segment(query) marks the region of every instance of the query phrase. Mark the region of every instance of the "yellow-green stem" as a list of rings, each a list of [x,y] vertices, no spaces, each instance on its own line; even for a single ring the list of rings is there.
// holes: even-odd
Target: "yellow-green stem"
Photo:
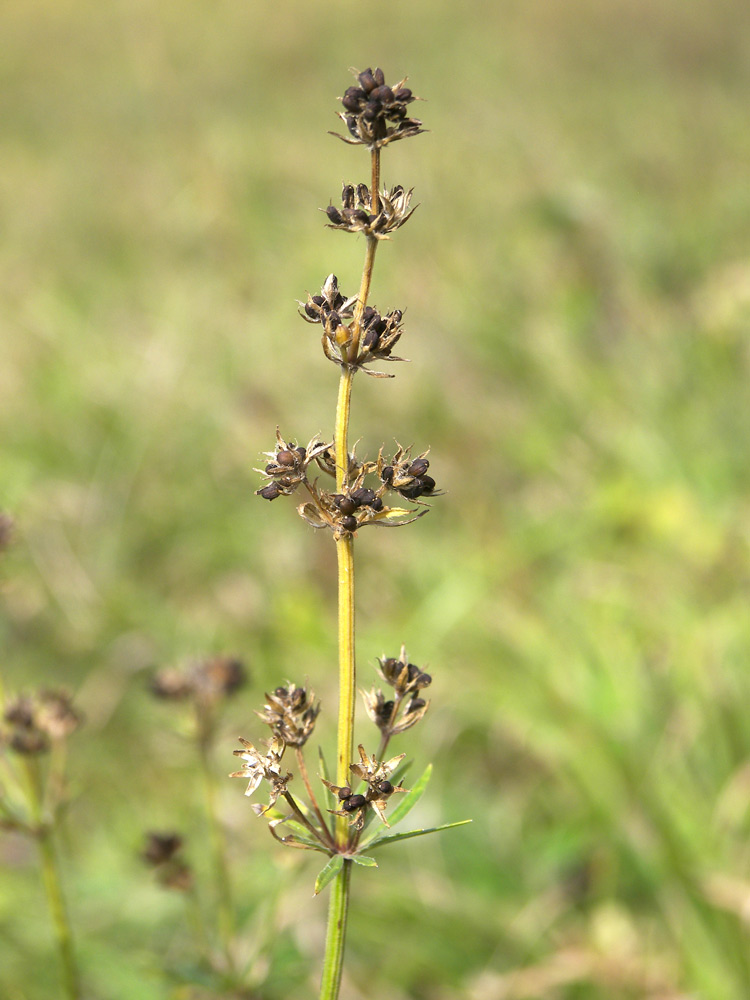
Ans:
[[[43,882],[61,961],[64,995],[70,1000],[79,1000],[81,995],[79,975],[74,950],[71,926],[68,918],[54,842],[54,828],[45,821],[42,803],[43,795],[38,760],[32,756],[24,759],[26,773],[30,811],[39,848]]]
[[[338,568],[339,707],[337,749],[337,785],[349,785],[353,743],[356,679],[353,538],[349,532],[336,539]],[[345,859],[341,871],[332,882],[320,1000],[337,1000],[339,993],[343,964],[352,862]],[[356,368],[342,363],[338,395],[334,436],[337,492],[343,492],[349,484],[349,465],[348,438],[352,384]],[[367,304],[378,240],[368,235],[366,256],[352,326],[352,342],[347,350],[350,363],[357,359],[362,328],[362,318]],[[379,210],[380,150],[373,150],[371,156],[372,176],[371,199],[374,213]],[[350,826],[347,816],[337,817],[335,841],[337,850],[345,854],[350,842]]]
[[[352,759],[356,680],[356,672],[354,638],[354,583],[353,540],[349,534],[337,540],[339,613],[338,625],[339,645],[339,706],[337,752],[337,785],[342,786],[348,785],[350,777],[349,767]],[[349,835],[349,823],[347,817],[338,816],[336,826],[336,842],[340,849],[346,846]]]

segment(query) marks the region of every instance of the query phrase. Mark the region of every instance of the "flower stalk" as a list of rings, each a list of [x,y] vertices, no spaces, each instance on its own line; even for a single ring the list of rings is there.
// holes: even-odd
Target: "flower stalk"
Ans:
[[[320,1000],[337,1000],[341,985],[353,866],[378,867],[375,860],[361,851],[442,828],[392,836],[367,830],[367,824],[376,819],[389,829],[388,806],[392,796],[406,793],[391,815],[395,823],[404,817],[423,792],[430,769],[409,793],[397,779],[404,753],[383,760],[390,739],[420,722],[429,704],[418,694],[432,678],[402,656],[381,659],[380,677],[396,691],[390,700],[380,691],[362,692],[367,713],[380,731],[379,753],[370,756],[362,743],[357,744],[358,762],[354,762],[356,689],[354,545],[361,529],[372,526],[395,527],[413,522],[428,510],[424,499],[439,495],[425,452],[414,457],[400,445],[389,458],[381,447],[376,460],[360,460],[348,445],[353,381],[358,370],[374,378],[393,378],[390,373],[371,370],[370,364],[403,361],[392,353],[402,334],[403,311],[396,309],[383,313],[369,304],[377,246],[412,217],[411,192],[400,185],[381,189],[381,150],[391,142],[422,133],[421,122],[406,113],[415,98],[403,80],[393,88],[387,85],[381,68],[355,73],[358,86],[349,87],[341,98],[347,134],[338,137],[349,144],[364,146],[370,152],[370,184],[343,184],[340,209],[331,204],[325,210],[330,228],[366,236],[366,249],[358,295],[345,297],[334,274],[328,275],[319,293],[300,303],[301,318],[320,327],[323,353],[340,371],[332,441],[314,437],[305,447],[278,434],[261,472],[266,481],[256,494],[269,501],[300,491],[304,498],[296,510],[311,527],[331,531],[337,552],[338,642],[339,693],[335,784],[330,781],[322,753],[320,777],[327,790],[328,817],[322,812],[311,786],[303,752],[319,710],[311,694],[291,683],[270,693],[260,717],[273,731],[265,752],[240,736],[242,748],[233,752],[245,762],[232,776],[247,779],[246,795],[253,795],[264,780],[271,791],[268,805],[254,805],[255,812],[268,818],[271,835],[284,845],[326,854],[329,858],[316,879],[315,894],[331,886]],[[292,796],[286,785],[293,777],[281,761],[287,747],[293,746],[308,802]]]

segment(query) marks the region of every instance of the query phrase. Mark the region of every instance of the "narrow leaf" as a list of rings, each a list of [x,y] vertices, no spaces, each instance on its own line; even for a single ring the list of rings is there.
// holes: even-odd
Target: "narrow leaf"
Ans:
[[[343,856],[339,854],[334,854],[317,876],[314,891],[314,895],[318,895],[338,874],[341,870],[343,866]]]
[[[430,779],[432,771],[432,766],[430,763],[414,786],[405,796],[399,796],[398,803],[393,810],[388,813],[388,820],[392,828],[405,817],[417,803],[423,794]],[[362,847],[377,842],[371,837],[363,841]],[[377,833],[373,836],[377,838]]]
[[[440,831],[462,826],[474,822],[470,819],[459,821],[430,828],[413,830],[411,831],[375,837],[368,842],[367,846],[371,848],[398,841],[421,836]]]
[[[360,855],[352,855],[351,860],[356,864],[367,867],[378,867],[377,861],[372,857]]]

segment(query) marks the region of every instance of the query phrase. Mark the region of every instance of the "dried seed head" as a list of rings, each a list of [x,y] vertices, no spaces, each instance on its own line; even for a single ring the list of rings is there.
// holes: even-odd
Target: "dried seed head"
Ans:
[[[146,843],[140,855],[146,863],[152,866],[160,865],[170,860],[179,852],[183,845],[183,837],[175,832],[162,833],[156,832],[146,832]]]
[[[78,728],[82,720],[81,714],[73,707],[70,696],[66,692],[54,690],[44,690],[32,695],[21,695],[8,702],[2,717],[4,725],[0,731],[0,740],[21,755],[33,756],[48,752],[51,743],[63,740]]]
[[[242,662],[238,658],[218,655],[194,661],[181,668],[171,667],[163,668],[157,672],[151,682],[151,691],[155,697],[166,700],[191,700],[204,707],[218,702],[224,698],[231,696],[245,684],[247,677],[247,672]]]
[[[417,207],[410,207],[413,189],[406,191],[401,185],[379,191],[375,205],[369,187],[364,184],[359,184],[356,189],[351,185],[345,185],[342,191],[342,206],[341,210],[330,204],[325,210],[328,220],[327,227],[353,233],[362,233],[380,240],[390,238],[390,234],[406,223]]]
[[[383,70],[367,68],[356,75],[359,86],[348,87],[341,99],[345,111],[338,115],[346,125],[350,135],[336,135],[347,143],[365,145],[371,149],[377,149],[399,139],[419,134],[424,131],[421,121],[407,116],[407,106],[416,99],[410,90],[403,86],[405,79],[392,88],[386,84]]]
[[[392,793],[406,791],[399,786],[393,786],[389,779],[406,754],[401,754],[381,763],[373,756],[369,758],[361,744],[358,748],[361,763],[350,765],[351,771],[361,780],[367,783],[366,801],[375,808],[382,821],[388,825],[385,815],[386,802]]]
[[[266,703],[262,711],[256,713],[271,729],[274,735],[282,740],[285,744],[297,747],[301,747],[306,743],[313,731],[320,708],[320,704],[314,702],[314,695],[305,688],[290,684],[286,687],[279,687],[271,694],[266,694]]]

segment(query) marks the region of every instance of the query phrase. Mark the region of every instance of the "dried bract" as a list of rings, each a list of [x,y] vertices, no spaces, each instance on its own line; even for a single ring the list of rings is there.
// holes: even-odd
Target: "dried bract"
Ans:
[[[278,798],[286,792],[287,783],[292,777],[291,773],[281,774],[280,765],[285,748],[285,742],[276,735],[268,745],[268,752],[264,755],[248,741],[240,737],[239,740],[244,749],[233,751],[234,755],[242,758],[245,762],[241,770],[231,773],[229,777],[238,777],[247,779],[248,783],[245,793],[246,797],[252,795],[264,779],[270,784],[270,801],[264,812],[273,806]]]

